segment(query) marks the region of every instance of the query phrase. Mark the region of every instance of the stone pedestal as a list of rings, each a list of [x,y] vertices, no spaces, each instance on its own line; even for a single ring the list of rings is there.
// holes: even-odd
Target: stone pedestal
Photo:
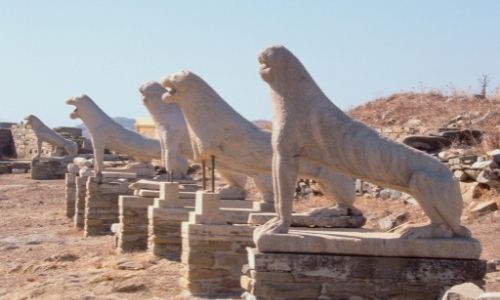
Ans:
[[[109,173],[103,172],[102,178],[98,178],[93,176],[89,177],[87,181],[87,192],[85,204],[85,217],[84,236],[91,236],[111,234],[111,224],[119,222],[119,214],[118,199],[120,195],[129,195],[133,192],[128,187],[131,182],[136,180],[136,175],[133,173]]]
[[[189,217],[189,222],[195,224],[225,224],[227,223],[224,219],[220,211],[220,196],[218,193],[214,193],[205,191],[197,191],[195,201],[195,209],[192,213],[191,211]]]
[[[85,209],[85,202],[87,191],[87,181],[88,177],[86,176],[75,177],[75,183],[76,191],[75,200],[74,223],[75,227],[80,229],[84,229]]]
[[[182,225],[182,253],[181,260],[184,267],[181,275],[180,284],[185,293],[198,297],[222,298],[225,297],[238,297],[243,291],[240,285],[240,278],[242,266],[247,263],[247,256],[245,248],[253,246],[252,234],[255,227],[247,225],[223,225],[201,224],[193,224],[185,221]]]
[[[148,245],[148,207],[153,204],[154,199],[134,196],[119,196],[119,229],[117,233],[117,253],[146,250]]]
[[[76,174],[72,173],[66,173],[65,176],[65,194],[66,212],[66,216],[69,218],[73,218],[75,214],[75,210],[76,190]]]
[[[66,167],[69,161],[66,161],[62,158],[41,158],[39,159],[33,159],[31,163],[31,179],[37,180],[65,179]]]
[[[437,299],[441,293],[451,286],[468,281],[481,285],[486,271],[485,261],[478,260],[481,249],[477,239],[433,239],[405,240],[392,233],[377,233],[359,229],[302,229],[291,229],[289,234],[277,234],[265,235],[257,241],[257,248],[248,248],[248,265],[244,269],[240,284],[246,291],[243,299],[260,299],[264,300],[285,299]]]
[[[179,183],[169,182],[159,182],[159,198],[154,199],[154,205],[149,207],[148,212],[149,225],[148,228],[148,251],[157,256],[173,259],[179,259],[181,248],[181,243],[180,230],[182,222],[188,220],[189,209],[185,208],[185,201],[179,197]]]
[[[148,227],[148,251],[156,256],[162,257],[175,260],[178,260],[180,255],[182,246],[181,235],[181,223],[187,220],[189,215],[189,210],[182,208],[168,208],[160,207],[156,204],[153,206],[149,206],[148,211],[149,226]]]

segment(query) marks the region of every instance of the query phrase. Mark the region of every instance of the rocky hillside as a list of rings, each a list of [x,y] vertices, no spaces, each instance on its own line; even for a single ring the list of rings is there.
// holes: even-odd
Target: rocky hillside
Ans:
[[[382,131],[385,129],[398,127],[410,134],[429,134],[435,132],[440,128],[445,127],[472,128],[484,131],[484,147],[491,149],[500,147],[500,99],[480,99],[471,95],[447,96],[437,92],[431,93],[400,93],[374,100],[348,111],[350,116]]]

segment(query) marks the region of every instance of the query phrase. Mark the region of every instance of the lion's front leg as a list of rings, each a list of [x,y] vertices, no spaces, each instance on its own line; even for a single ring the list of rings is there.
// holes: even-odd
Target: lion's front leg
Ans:
[[[274,191],[275,207],[277,214],[277,216],[255,230],[254,235],[254,241],[256,242],[262,235],[269,234],[283,234],[288,233],[288,230],[291,223],[294,194],[294,188],[298,170],[298,159],[293,157],[292,155],[284,155],[276,152],[273,154],[272,165],[273,187]]]

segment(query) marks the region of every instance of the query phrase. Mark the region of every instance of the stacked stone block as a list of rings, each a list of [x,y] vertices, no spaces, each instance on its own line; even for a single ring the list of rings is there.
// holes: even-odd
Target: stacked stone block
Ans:
[[[178,259],[180,255],[182,247],[181,232],[181,226],[182,222],[187,220],[189,211],[188,209],[178,208],[179,209],[159,207],[157,203],[156,205],[148,207],[148,251],[152,254],[156,256],[172,259]]]
[[[31,165],[31,179],[38,180],[42,180],[61,179],[65,178],[66,168],[67,170],[67,165],[71,160],[60,158],[41,158],[32,160]]]
[[[85,215],[84,236],[94,236],[111,234],[111,225],[119,222],[119,214],[118,199],[120,195],[131,195],[132,192],[129,188],[129,184],[137,179],[134,173],[129,173],[130,177],[124,178],[126,176],[112,177],[106,177],[103,172],[103,178],[98,178],[94,176],[88,177],[87,184],[87,194],[85,200]]]
[[[262,253],[255,249],[248,248],[248,267],[241,278],[241,285],[247,291],[242,299],[276,300],[281,299],[412,299],[418,300],[437,299],[444,290],[456,284],[471,281],[481,285],[486,270],[485,261],[470,259],[420,258],[371,256],[358,256],[323,254],[278,253]]]
[[[117,252],[120,253],[125,252],[146,250],[148,245],[148,207],[153,204],[154,199],[135,196],[119,196],[119,219],[120,221],[117,236]]]
[[[66,216],[69,218],[73,218],[75,214],[76,191],[76,174],[72,173],[66,173],[65,176],[65,188]]]
[[[86,176],[75,177],[75,184],[76,190],[75,203],[74,220],[74,224],[76,228],[83,229],[85,222],[84,223],[85,215],[85,205],[87,190],[87,181],[88,177]]]
[[[181,260],[184,266],[180,281],[181,288],[188,294],[198,297],[232,297],[240,295],[242,291],[239,281],[242,266],[246,263],[246,247],[253,246],[252,234],[254,227],[247,225],[227,225],[225,217],[220,210],[220,196],[216,193],[198,191],[196,197],[195,210],[189,214],[189,222],[182,222],[182,253]]]
[[[159,198],[154,199],[154,205],[150,206],[148,210],[148,251],[154,255],[171,259],[179,259],[181,248],[181,222],[188,220],[189,209],[185,208],[186,201],[180,198],[179,191],[180,187],[178,183],[162,182],[159,189]]]
[[[225,225],[193,224],[185,221],[182,225],[182,239],[183,243],[181,260],[184,266],[181,275],[180,284],[182,289],[193,296],[200,297],[236,297],[242,294],[243,291],[240,284],[240,277],[242,268],[247,262],[246,248],[255,246],[252,239],[252,234],[255,227],[248,225]]]

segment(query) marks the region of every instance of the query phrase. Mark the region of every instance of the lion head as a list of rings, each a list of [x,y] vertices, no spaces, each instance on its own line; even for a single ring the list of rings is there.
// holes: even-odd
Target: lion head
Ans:
[[[155,81],[149,81],[139,86],[139,91],[142,95],[142,99],[145,105],[147,105],[149,101],[150,102],[155,101],[161,101],[161,98],[163,94],[167,92],[168,91],[157,82]]]
[[[75,106],[76,107],[74,111],[70,114],[70,118],[72,119],[76,119],[80,118],[81,120],[81,115],[80,115],[78,110],[92,102],[91,98],[84,94],[82,94],[82,95],[70,98],[65,101],[66,104]]]
[[[163,87],[167,89],[167,93],[163,94],[162,98],[163,102],[168,103],[174,103],[178,102],[183,98],[178,96],[188,91],[191,86],[202,81],[198,76],[191,72],[186,70],[183,70],[167,76],[163,78],[160,82]]]
[[[296,87],[308,79],[312,79],[300,61],[285,47],[281,45],[275,45],[267,48],[261,51],[258,57],[258,59],[260,66],[259,72],[263,80],[267,82],[271,87],[278,90],[282,87]]]

